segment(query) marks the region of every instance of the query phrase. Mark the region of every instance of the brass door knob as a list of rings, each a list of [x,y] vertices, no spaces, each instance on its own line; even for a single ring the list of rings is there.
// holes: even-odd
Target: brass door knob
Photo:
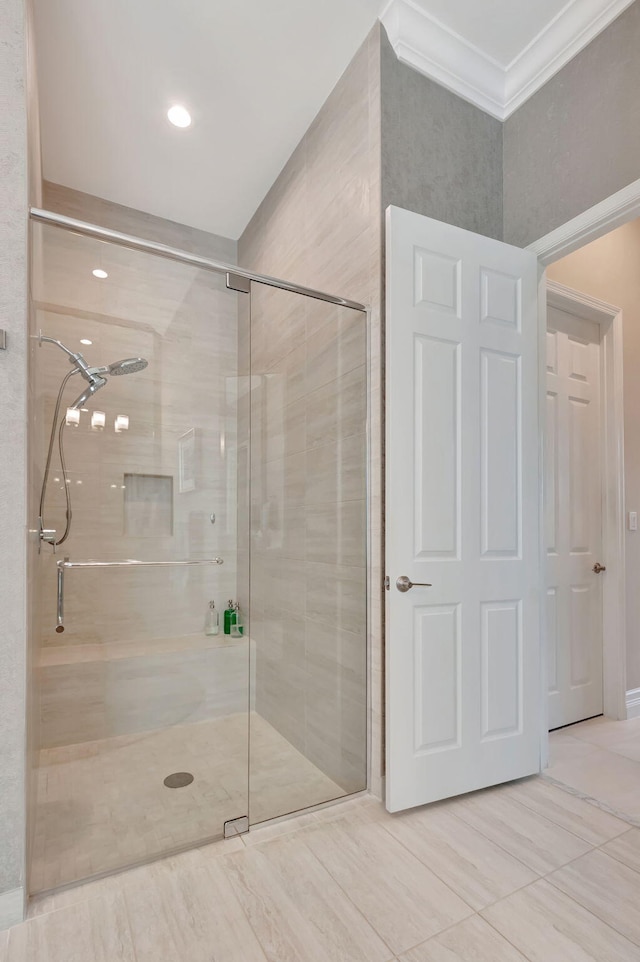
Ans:
[[[598,562],[596,562],[593,567],[592,569],[594,573],[598,574],[604,571],[606,571],[606,566],[602,565]]]

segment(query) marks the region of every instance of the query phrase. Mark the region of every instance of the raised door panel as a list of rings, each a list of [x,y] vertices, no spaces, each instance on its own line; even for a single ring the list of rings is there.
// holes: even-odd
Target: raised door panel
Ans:
[[[481,628],[482,662],[481,670],[482,740],[501,739],[520,734],[522,730],[523,713],[522,696],[523,683],[522,670],[522,606],[520,601],[485,602],[481,606]]]
[[[520,357],[481,348],[480,356],[481,372],[480,384],[481,398],[481,458],[480,471],[481,493],[481,553],[484,558],[516,558],[520,555],[521,513],[521,416]]]
[[[558,406],[558,396],[555,392],[547,391],[546,400],[545,472],[545,525],[546,547],[549,555],[557,554],[558,548]]]
[[[570,518],[569,541],[571,554],[584,553],[592,549],[591,536],[592,525],[590,488],[592,484],[590,455],[591,447],[589,435],[594,426],[588,400],[573,397],[569,397],[568,402],[569,455],[568,496]]]
[[[415,394],[414,410],[415,524],[414,558],[418,560],[430,558],[457,558],[460,552],[460,510],[461,488],[460,453],[461,440],[460,373],[461,344],[420,334],[416,335],[414,348],[415,368],[414,384]]]
[[[419,606],[414,609],[414,687],[413,698],[415,725],[415,739],[414,750],[417,755],[460,748],[461,738],[461,655],[460,607],[456,605],[443,606]]]

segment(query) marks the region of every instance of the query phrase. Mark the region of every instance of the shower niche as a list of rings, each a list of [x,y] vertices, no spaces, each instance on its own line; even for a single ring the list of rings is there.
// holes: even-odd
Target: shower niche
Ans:
[[[123,535],[133,537],[173,537],[173,492],[174,484],[172,476],[137,474],[125,473],[123,477],[123,512],[124,516],[123,527]]]
[[[32,574],[35,741],[30,891],[43,892],[224,837],[225,823],[250,826],[362,790],[366,787],[366,315],[364,311],[252,280],[235,291],[223,266],[198,267],[99,239],[50,223],[33,224],[31,443],[31,503],[47,530],[68,534],[60,546],[42,541]],[[222,616],[230,601],[240,605],[244,635],[224,634]],[[106,362],[116,357],[146,359],[131,377],[118,377]],[[64,566],[64,633],[56,631],[60,563]],[[204,621],[212,601],[220,614],[220,633],[206,633]],[[80,353],[90,371],[69,377]],[[69,350],[39,344],[40,330]],[[62,437],[63,462],[56,439],[46,471],[50,437]],[[91,377],[106,380],[91,392]],[[107,277],[94,277],[96,263]]]

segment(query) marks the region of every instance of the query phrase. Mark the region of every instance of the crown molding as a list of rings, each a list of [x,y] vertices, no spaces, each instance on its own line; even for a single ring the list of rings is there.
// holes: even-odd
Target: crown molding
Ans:
[[[502,64],[430,15],[414,0],[390,0],[380,17],[398,59],[439,83],[498,119],[503,121],[529,98],[629,6],[634,0],[571,0],[545,28],[508,64]]]

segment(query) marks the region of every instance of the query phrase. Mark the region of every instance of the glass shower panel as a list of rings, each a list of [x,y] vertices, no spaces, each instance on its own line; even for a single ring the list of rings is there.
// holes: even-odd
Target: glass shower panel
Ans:
[[[66,525],[66,495],[71,494],[72,520],[68,538],[55,550],[43,543],[34,597],[41,629],[37,694],[40,704],[40,745],[36,826],[31,873],[31,892],[44,891],[222,836],[225,822],[248,815],[249,635],[225,636],[221,623],[228,600],[237,598],[238,534],[248,519],[248,505],[238,504],[237,457],[248,441],[238,435],[238,299],[247,297],[226,289],[223,276],[50,227],[35,225],[32,345],[33,483],[39,497],[57,394],[72,365],[59,345],[37,342],[38,331],[83,354],[90,369],[131,357],[147,359],[148,366],[121,377],[119,368],[94,375],[107,381],[73,411],[67,410],[89,382],[77,373],[64,388],[60,412],[66,471],[55,441],[44,509],[44,526],[62,536]],[[56,631],[57,563],[66,556],[77,567],[65,568],[63,633]],[[81,566],[85,561],[206,562],[222,557],[224,564],[146,565],[97,568]],[[207,633],[204,622],[212,600],[220,616],[220,633]]]
[[[250,326],[251,388],[250,394],[251,456],[250,597],[253,690],[250,719],[250,820],[253,824],[362,790],[366,787],[367,513],[367,363],[366,314],[252,281]],[[248,335],[241,322],[241,340]]]

